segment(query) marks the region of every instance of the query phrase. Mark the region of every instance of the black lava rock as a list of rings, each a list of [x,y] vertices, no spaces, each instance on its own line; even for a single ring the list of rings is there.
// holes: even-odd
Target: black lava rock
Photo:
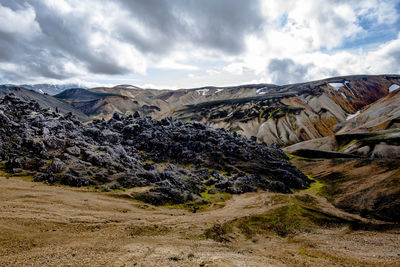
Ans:
[[[12,95],[8,95],[0,99],[0,159],[6,161],[6,167],[9,172],[25,169],[36,172],[33,180],[51,183],[59,182],[66,185],[79,186],[94,185],[103,188],[114,189],[141,186],[150,186],[148,190],[141,193],[136,197],[153,204],[180,203],[200,198],[200,193],[207,191],[214,193],[223,192],[238,194],[268,189],[275,192],[290,193],[292,189],[306,189],[312,181],[286,161],[287,157],[278,146],[258,143],[255,137],[249,139],[236,133],[231,133],[223,129],[215,129],[197,122],[187,122],[165,118],[159,121],[146,117],[141,117],[138,112],[128,116],[115,113],[109,121],[95,120],[86,124],[81,123],[72,113],[63,114],[47,109],[43,109],[34,101],[26,102]]]

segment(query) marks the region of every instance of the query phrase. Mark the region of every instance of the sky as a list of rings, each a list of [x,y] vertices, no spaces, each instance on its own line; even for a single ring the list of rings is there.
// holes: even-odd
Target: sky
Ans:
[[[334,76],[360,74],[400,74],[400,0],[394,0],[230,0],[25,0],[0,0],[0,84],[11,83],[15,84],[54,83],[58,84],[77,83],[89,87],[104,85],[130,84],[145,88],[190,88],[213,85],[222,86],[257,83],[287,84],[321,79]]]

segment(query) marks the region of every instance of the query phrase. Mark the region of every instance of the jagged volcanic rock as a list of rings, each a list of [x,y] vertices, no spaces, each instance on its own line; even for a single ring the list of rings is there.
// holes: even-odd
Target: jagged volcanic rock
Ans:
[[[223,129],[214,129],[199,123],[192,123],[166,118],[159,121],[153,120],[149,117],[142,118],[137,115],[123,116],[116,114],[108,121],[96,120],[88,124],[83,124],[71,114],[63,115],[47,109],[42,109],[35,101],[25,102],[12,95],[8,95],[0,99],[0,160],[4,162],[8,172],[27,170],[34,172],[34,180],[50,183],[59,183],[75,186],[95,185],[110,189],[127,188],[139,186],[152,186],[150,190],[137,196],[141,199],[154,204],[181,203],[199,198],[201,192],[208,190],[215,192],[242,193],[268,189],[287,193],[294,189],[308,188],[311,181],[296,168],[286,161],[287,157],[276,145],[269,146],[264,143],[256,143],[254,138],[249,140],[243,136],[230,133]]]

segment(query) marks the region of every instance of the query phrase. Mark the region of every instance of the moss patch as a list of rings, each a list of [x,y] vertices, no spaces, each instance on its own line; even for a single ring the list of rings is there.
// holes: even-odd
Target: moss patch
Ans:
[[[150,159],[145,159],[147,160],[143,161],[144,165],[145,163],[154,164],[155,163],[153,159],[152,158],[148,158]]]
[[[215,225],[205,231],[205,236],[219,242],[224,242],[229,239],[229,234],[236,230],[249,239],[257,235],[268,235],[272,233],[276,234],[281,237],[291,236],[303,232],[312,231],[316,226],[323,227],[329,227],[338,225],[348,222],[345,220],[321,211],[317,209],[308,207],[305,205],[297,203],[308,201],[305,199],[298,199],[288,205],[274,209],[266,213],[257,215],[243,217],[226,223],[222,225]]]
[[[346,178],[342,173],[338,172],[333,172],[323,178],[324,182],[318,189],[319,190],[313,191],[317,194],[328,199],[331,202],[333,202],[336,196],[342,193],[341,186],[342,184],[350,179],[351,178]]]
[[[0,176],[3,177],[9,178],[12,177],[19,177],[25,179],[23,180],[33,181],[33,177],[35,174],[35,172],[28,171],[22,170],[21,171],[17,173],[13,173],[7,172],[5,167],[6,166],[2,165],[0,167]]]
[[[283,237],[305,231],[309,231],[313,225],[326,226],[335,223],[340,223],[339,219],[316,210],[300,206],[301,205],[288,205],[274,210],[267,214],[251,216],[242,221],[241,224],[245,224],[249,229],[251,231],[256,233],[265,231],[269,232],[273,232]]]
[[[243,131],[243,129],[239,126],[234,127],[229,129],[230,132],[234,132]]]
[[[219,202],[229,200],[232,196],[231,194],[227,193],[222,193],[210,194],[207,192],[203,192],[202,194],[201,192],[202,198],[202,199],[207,200],[211,203]]]
[[[322,193],[326,184],[319,181],[315,179],[314,179],[307,175],[309,178],[314,180],[313,184],[312,182],[309,188],[304,190],[305,191],[310,191],[318,195],[323,195]]]
[[[268,120],[272,117],[274,117],[272,116],[280,110],[280,108],[278,108],[274,110],[269,113],[267,120]]]
[[[210,194],[209,191],[210,189],[214,189],[214,186],[206,186],[206,190],[205,191],[200,193],[201,198],[198,199],[194,201],[190,201],[185,203],[180,204],[168,205],[166,206],[167,208],[182,209],[188,210],[193,212],[202,211],[206,209],[211,206],[215,206],[220,207],[226,206],[223,203],[228,200],[232,198],[232,194],[228,193],[222,193],[217,191],[215,194]]]
[[[306,158],[292,154],[288,153],[284,153],[290,158],[288,159],[306,159]]]
[[[356,139],[354,139],[352,140],[346,144],[340,147],[338,151],[340,152],[342,151],[349,146],[357,142],[358,140]]]
[[[266,109],[261,109],[259,116],[259,120],[260,119],[263,117],[265,110]]]

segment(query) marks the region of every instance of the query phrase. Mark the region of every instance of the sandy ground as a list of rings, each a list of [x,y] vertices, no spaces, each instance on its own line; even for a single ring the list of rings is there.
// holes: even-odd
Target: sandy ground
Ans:
[[[364,231],[352,231],[345,227],[325,229],[316,229],[310,233],[301,233],[295,236],[283,238],[276,235],[258,236],[248,240],[240,236],[231,236],[234,241],[227,243],[220,243],[204,238],[204,230],[216,224],[251,214],[258,214],[283,204],[273,201],[278,194],[268,193],[255,193],[235,196],[221,207],[195,213],[180,209],[155,207],[128,199],[114,197],[115,193],[93,192],[86,189],[76,189],[60,186],[50,186],[18,177],[6,178],[0,176],[0,266],[324,266],[400,266],[400,230],[392,230],[384,232]],[[333,208],[326,203],[327,210]],[[342,213],[343,216],[353,216]],[[343,212],[336,210],[339,215]]]

